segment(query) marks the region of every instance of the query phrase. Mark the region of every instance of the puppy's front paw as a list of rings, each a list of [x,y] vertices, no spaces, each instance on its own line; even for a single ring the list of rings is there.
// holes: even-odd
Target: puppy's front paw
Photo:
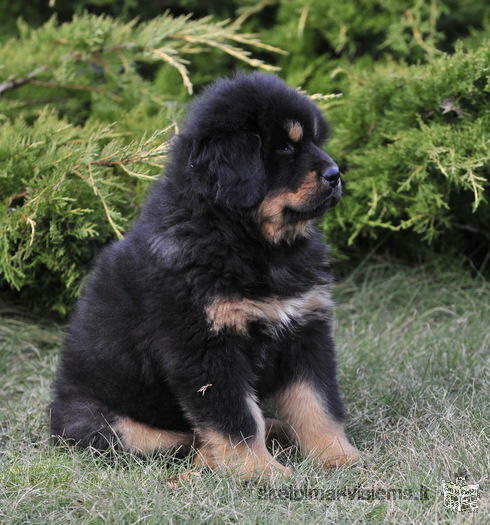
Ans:
[[[234,447],[230,446],[225,448],[218,449],[207,446],[201,447],[197,452],[194,458],[194,465],[205,465],[213,470],[221,468],[243,480],[254,479],[268,479],[279,476],[287,478],[292,474],[292,469],[283,465],[273,458],[263,446],[256,450],[250,448],[245,445],[240,445]]]
[[[267,465],[257,465],[250,471],[245,473],[245,479],[250,479],[246,477],[249,473],[251,478],[267,479],[279,477],[288,478],[293,474],[293,470],[289,467],[287,467],[275,460],[271,460]]]
[[[342,443],[342,446],[338,445],[337,444],[328,448],[320,457],[321,462],[324,469],[338,468],[344,465],[349,465],[357,462],[360,458],[360,452],[353,446],[349,443]]]

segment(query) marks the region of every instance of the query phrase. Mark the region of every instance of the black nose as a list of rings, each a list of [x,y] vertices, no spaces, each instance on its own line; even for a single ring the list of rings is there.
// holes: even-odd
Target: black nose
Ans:
[[[322,173],[322,177],[333,186],[337,184],[339,182],[340,178],[340,171],[337,165],[336,164],[332,164],[326,168]]]

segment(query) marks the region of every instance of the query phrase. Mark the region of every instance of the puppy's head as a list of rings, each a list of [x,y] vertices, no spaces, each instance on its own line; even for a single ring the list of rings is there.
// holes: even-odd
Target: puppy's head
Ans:
[[[192,188],[205,198],[220,206],[242,211],[248,210],[255,218],[263,235],[273,243],[291,239],[307,233],[309,223],[339,201],[343,190],[338,167],[321,147],[327,136],[327,125],[320,112],[310,99],[288,86],[276,76],[259,73],[241,74],[229,79],[222,79],[207,89],[191,108],[180,139],[185,142],[186,160]]]

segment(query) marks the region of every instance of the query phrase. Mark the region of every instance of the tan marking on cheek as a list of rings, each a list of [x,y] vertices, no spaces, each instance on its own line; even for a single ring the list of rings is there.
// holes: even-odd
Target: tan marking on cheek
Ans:
[[[310,171],[305,178],[299,187],[296,191],[289,194],[288,201],[288,205],[292,207],[299,206],[305,203],[312,194],[316,192],[319,186],[318,174],[314,171]]]
[[[350,444],[345,434],[342,423],[334,419],[320,400],[320,396],[308,382],[299,382],[292,385],[276,396],[274,400],[281,416],[291,427],[291,435],[303,452],[314,457],[322,463],[325,468],[338,466],[356,461],[359,457],[359,451]]]
[[[303,134],[303,128],[301,124],[297,121],[293,121],[289,123],[288,130],[288,135],[291,140],[295,142],[297,142],[302,138]]]
[[[260,205],[258,211],[258,219],[263,235],[272,242],[277,242],[284,238],[294,239],[299,235],[307,235],[310,221],[304,221],[292,224],[285,223],[283,214],[286,207],[298,208],[305,204],[312,195],[317,191],[319,184],[318,176],[315,171],[310,171],[296,191],[285,191],[275,192],[267,196]]]
[[[254,397],[249,395],[247,402],[251,414],[256,421],[256,436],[246,436],[238,442],[230,437],[214,430],[204,429],[197,429],[202,443],[195,456],[194,463],[207,465],[211,469],[222,467],[237,472],[241,480],[261,475],[270,476],[276,473],[287,475],[291,474],[291,470],[285,467],[275,460],[266,447],[266,427],[262,413]]]
[[[114,428],[120,436],[123,447],[132,451],[146,454],[157,450],[166,449],[173,449],[182,446],[191,446],[193,442],[193,434],[189,432],[178,432],[158,429],[139,422],[135,421],[128,417],[120,417],[114,425]]]
[[[280,194],[274,194],[266,197],[258,208],[258,222],[263,235],[271,242],[277,242],[283,238],[286,230],[286,226],[283,215],[283,210],[287,203],[287,195],[284,193]]]
[[[301,205],[314,193],[318,190],[319,184],[318,176],[315,171],[310,171],[305,177],[298,188],[294,191],[285,191],[275,192],[265,197],[259,208],[259,216],[264,219],[276,218],[282,215],[285,207],[297,207]]]

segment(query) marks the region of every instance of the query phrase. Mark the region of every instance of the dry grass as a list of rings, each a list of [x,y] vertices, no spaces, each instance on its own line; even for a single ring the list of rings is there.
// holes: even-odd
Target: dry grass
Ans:
[[[292,481],[270,485],[244,484],[222,475],[205,472],[192,476],[184,483],[167,483],[170,477],[189,470],[189,463],[162,458],[143,459],[122,452],[109,459],[90,452],[66,451],[48,446],[45,412],[61,334],[60,327],[8,316],[0,320],[0,523],[30,523],[122,523],[360,523],[487,523],[490,507],[485,497],[488,468],[488,359],[490,344],[490,284],[459,274],[434,275],[420,270],[375,267],[368,268],[362,277],[347,279],[337,288],[337,334],[342,385],[350,415],[348,433],[365,455],[361,464],[328,473],[318,472],[311,463],[293,455],[285,459],[296,469]],[[466,472],[469,481],[481,483],[479,512],[459,513],[443,508],[441,481],[454,478],[458,472]],[[417,495],[421,484],[426,488],[427,500],[353,500],[345,496],[332,500],[333,490],[378,489],[412,489]]]

